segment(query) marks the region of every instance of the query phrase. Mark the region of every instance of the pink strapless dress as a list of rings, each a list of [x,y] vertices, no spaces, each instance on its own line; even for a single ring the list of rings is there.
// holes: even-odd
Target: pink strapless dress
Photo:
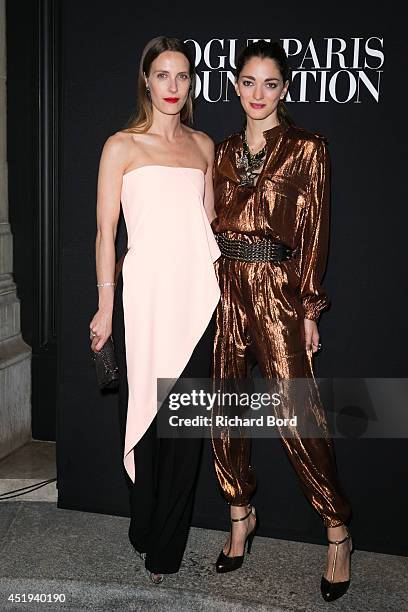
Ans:
[[[122,295],[125,331],[125,342],[128,388],[128,402],[124,454],[124,466],[131,480],[135,481],[134,458],[133,449],[148,428],[157,412],[157,378],[179,378],[208,324],[220,298],[220,291],[213,264],[221,256],[203,205],[205,182],[204,174],[200,169],[154,165],[148,165],[130,171],[123,176],[121,199],[128,237],[128,250],[122,266],[123,291]]]

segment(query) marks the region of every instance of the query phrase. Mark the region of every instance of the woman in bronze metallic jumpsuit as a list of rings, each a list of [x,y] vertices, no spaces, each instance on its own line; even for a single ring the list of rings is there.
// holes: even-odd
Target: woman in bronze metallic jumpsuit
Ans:
[[[217,312],[213,373],[215,379],[245,379],[248,374],[248,356],[255,358],[264,379],[314,379],[312,360],[313,353],[320,348],[316,321],[330,302],[320,283],[325,269],[329,229],[329,158],[324,137],[294,126],[282,102],[290,83],[290,70],[285,52],[279,44],[260,41],[248,46],[238,58],[236,90],[246,114],[246,128],[218,144],[214,168],[215,206],[217,217],[212,225],[223,255],[215,264],[222,296]],[[280,438],[298,477],[303,491],[322,519],[329,538],[328,570],[321,580],[321,593],[327,602],[344,595],[349,585],[351,540],[346,524],[351,514],[351,507],[338,479],[333,444],[328,432],[324,410],[319,401],[302,406],[319,431],[319,437],[302,438],[300,434]],[[232,571],[242,565],[246,543],[249,553],[256,527],[255,509],[249,503],[257,482],[250,462],[250,438],[233,437],[226,428],[212,437],[217,478],[231,510],[231,533],[215,564],[218,572]]]

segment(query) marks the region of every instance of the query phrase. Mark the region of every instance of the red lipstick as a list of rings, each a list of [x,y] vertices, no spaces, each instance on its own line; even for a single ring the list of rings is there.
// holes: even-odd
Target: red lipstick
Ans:
[[[178,102],[179,100],[179,98],[173,97],[167,97],[169,98],[164,98],[165,101],[169,103],[174,104]]]
[[[257,103],[250,103],[250,106],[255,109],[261,109],[265,107],[266,105],[267,104]]]

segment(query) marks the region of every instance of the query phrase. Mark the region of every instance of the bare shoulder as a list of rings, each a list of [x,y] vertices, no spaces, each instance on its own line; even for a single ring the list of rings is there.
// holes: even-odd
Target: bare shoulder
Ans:
[[[114,167],[121,168],[123,172],[124,172],[135,150],[136,138],[133,137],[138,136],[130,132],[118,131],[107,138],[104,144],[102,154],[102,160],[112,168]]]
[[[196,130],[192,130],[190,127],[191,131],[191,135],[194,140],[199,148],[201,152],[206,159],[209,165],[212,165],[214,157],[214,152],[215,148],[214,143],[212,139],[209,135],[204,132]]]
[[[199,145],[200,146],[205,150],[208,152],[214,152],[214,142],[210,136],[204,132],[200,131],[195,131],[194,133],[194,137]]]
[[[187,126],[184,126],[187,131],[197,144],[203,151],[209,151],[214,150],[214,143],[210,136],[204,132],[197,130],[195,130]]]
[[[131,134],[123,132],[116,132],[108,137],[104,143],[103,152],[104,156],[109,156],[110,158],[114,158],[118,159],[125,156],[130,146],[131,142]]]
[[[143,138],[143,134],[132,132],[122,131],[118,131],[110,136],[106,141],[109,142],[114,146],[118,148],[126,149],[134,147],[137,142]]]

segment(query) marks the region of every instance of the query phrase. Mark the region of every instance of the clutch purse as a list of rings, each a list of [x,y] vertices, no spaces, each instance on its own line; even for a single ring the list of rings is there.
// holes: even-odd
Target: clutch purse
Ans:
[[[101,389],[116,389],[119,384],[119,370],[116,359],[114,343],[112,335],[111,335],[100,350],[95,352],[91,348],[91,357],[95,367],[97,380],[98,384]],[[127,249],[115,266],[115,291],[116,289],[117,279],[121,271],[124,258],[128,249]]]
[[[91,348],[91,355],[95,365],[97,380],[99,387],[103,389],[114,389],[118,387],[119,381],[119,369],[117,365],[113,339],[111,335],[101,349],[95,352]]]

